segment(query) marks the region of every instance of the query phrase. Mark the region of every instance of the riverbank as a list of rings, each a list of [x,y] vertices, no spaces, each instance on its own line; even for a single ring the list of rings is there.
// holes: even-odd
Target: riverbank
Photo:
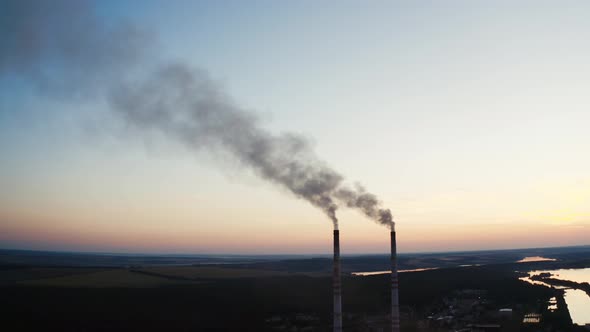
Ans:
[[[564,304],[566,307],[574,327],[588,328],[590,325],[590,284],[584,280],[590,280],[590,269],[586,268],[580,269],[567,269],[555,270],[533,271],[529,272],[529,276],[520,279],[529,283],[541,285],[551,288],[557,293],[561,294],[565,300]]]
[[[584,283],[580,283],[572,281],[559,279],[550,277],[545,277],[540,275],[536,275],[531,277],[532,280],[540,281],[555,286],[560,286],[568,288],[578,289],[583,291],[590,296],[590,283],[586,282]]]

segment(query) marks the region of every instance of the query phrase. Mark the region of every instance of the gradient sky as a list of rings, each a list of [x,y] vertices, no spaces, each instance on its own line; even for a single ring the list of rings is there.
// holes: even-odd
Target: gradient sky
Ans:
[[[130,20],[156,34],[163,56],[183,60],[208,71],[241,106],[261,113],[265,126],[274,132],[298,132],[313,140],[318,155],[352,182],[359,181],[391,208],[397,223],[398,241],[401,252],[552,246],[590,244],[590,95],[587,90],[590,82],[590,3],[583,1],[409,1],[337,2],[297,1],[157,1],[95,1],[97,13],[106,21]],[[28,82],[7,74],[0,77],[0,248],[129,252],[204,253],[328,253],[331,249],[331,223],[322,212],[233,163],[204,151],[195,153],[172,141],[135,135],[109,116],[101,102],[66,101],[37,94]],[[339,212],[343,254],[388,251],[388,231],[354,211]]]

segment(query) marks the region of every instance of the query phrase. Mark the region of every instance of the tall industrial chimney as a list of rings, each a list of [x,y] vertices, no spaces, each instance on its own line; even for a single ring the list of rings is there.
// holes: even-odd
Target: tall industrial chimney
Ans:
[[[342,318],[341,295],[341,283],[340,260],[339,229],[335,229],[333,235],[334,233],[334,247],[333,270],[333,289],[334,311],[333,332],[342,332]]]
[[[392,332],[399,332],[400,330],[399,300],[398,277],[397,261],[396,242],[396,238],[395,225],[393,222],[391,225],[391,286],[391,316]]]

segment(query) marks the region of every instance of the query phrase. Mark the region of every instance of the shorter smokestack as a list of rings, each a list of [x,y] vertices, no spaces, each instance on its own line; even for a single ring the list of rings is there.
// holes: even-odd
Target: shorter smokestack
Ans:
[[[393,223],[391,225],[391,287],[391,318],[392,332],[399,332],[400,330],[399,300],[398,275],[397,263],[396,240],[396,236],[395,227]]]
[[[342,332],[342,319],[341,296],[341,283],[340,260],[339,231],[339,230],[335,229],[333,234],[334,242],[333,274],[333,289],[334,311],[333,332]]]

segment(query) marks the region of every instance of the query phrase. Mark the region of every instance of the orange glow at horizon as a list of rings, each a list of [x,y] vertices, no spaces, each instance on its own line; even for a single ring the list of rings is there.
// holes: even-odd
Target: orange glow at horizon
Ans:
[[[138,196],[136,187],[123,187],[117,192],[97,200],[79,195],[74,190],[66,188],[57,193],[24,199],[16,199],[0,209],[0,247],[34,249],[125,252],[201,253],[297,253],[306,254],[329,253],[331,249],[331,223],[322,213],[305,202],[279,193],[273,187],[252,189],[247,185],[237,184],[230,187],[228,193],[202,188],[201,193],[180,177],[177,182],[167,183],[155,178],[153,186],[161,190],[152,194],[149,190]],[[590,237],[590,213],[585,203],[590,200],[590,190],[586,189],[584,183],[560,182],[556,183],[542,183],[491,192],[439,192],[407,201],[385,196],[388,202],[400,202],[393,206],[400,252],[420,252],[585,245]],[[344,209],[339,212],[343,254],[388,252],[388,229],[369,220],[357,212]],[[210,204],[210,202],[232,202],[231,207]],[[91,187],[85,190],[104,192],[109,188]]]
[[[53,227],[44,227],[39,223],[3,224],[0,234],[0,242],[24,249],[82,251],[177,253],[290,254],[318,254],[329,253],[331,249],[331,228],[328,221],[313,227],[287,227],[280,225],[273,227],[261,227],[254,225],[246,232],[244,228],[210,229],[205,231],[197,226],[181,228],[167,227],[150,228],[118,227],[103,227],[99,224],[61,224],[53,223]],[[584,245],[590,236],[590,223],[553,224],[541,223],[433,225],[428,226],[397,224],[399,252],[453,251]],[[342,250],[344,254],[365,253],[387,253],[389,244],[388,229],[382,226],[342,222],[341,227]],[[44,224],[51,224],[46,220]]]

